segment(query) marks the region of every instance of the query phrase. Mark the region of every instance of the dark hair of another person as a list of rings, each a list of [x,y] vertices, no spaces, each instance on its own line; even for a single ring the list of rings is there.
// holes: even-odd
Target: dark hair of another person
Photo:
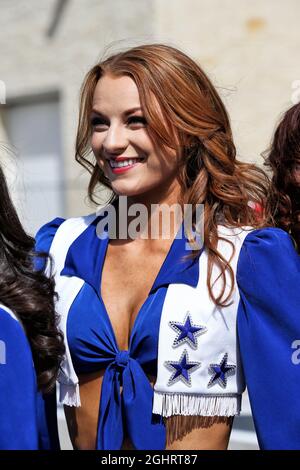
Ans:
[[[54,305],[55,296],[53,279],[46,276],[44,270],[36,267],[37,263],[45,266],[48,258],[48,254],[37,254],[34,250],[34,239],[26,234],[22,226],[9,194],[4,174],[0,167],[0,297],[0,302],[12,310],[23,325],[30,344],[37,376],[38,388],[47,394],[54,387],[60,364],[64,351],[63,338],[58,328]]]
[[[295,177],[295,168],[300,162],[300,103],[290,108],[283,116],[276,130],[270,147],[264,155],[266,158],[265,164],[270,167],[273,173],[271,191],[269,199],[272,210],[275,225],[290,233],[296,243],[298,250],[300,250],[300,186]]]

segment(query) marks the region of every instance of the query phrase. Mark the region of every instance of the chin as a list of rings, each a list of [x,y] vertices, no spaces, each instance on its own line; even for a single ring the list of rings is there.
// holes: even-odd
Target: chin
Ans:
[[[112,188],[116,195],[117,194],[119,196],[134,196],[140,193],[135,189],[137,188],[132,187],[117,185],[112,185]]]
[[[140,196],[148,192],[150,188],[146,187],[144,188],[139,187],[138,189],[136,185],[129,184],[131,185],[120,184],[116,185],[112,184],[112,188],[115,193],[119,196],[125,196],[129,197]]]

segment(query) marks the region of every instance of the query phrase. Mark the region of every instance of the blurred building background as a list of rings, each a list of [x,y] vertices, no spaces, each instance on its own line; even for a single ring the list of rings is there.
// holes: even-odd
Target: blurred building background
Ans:
[[[281,112],[291,105],[291,99],[300,91],[300,66],[296,59],[300,49],[299,21],[300,2],[296,0],[188,0],[52,0],[40,1],[0,0],[0,82],[6,87],[6,102],[0,105],[0,142],[10,142],[15,155],[2,151],[1,160],[6,169],[15,200],[27,229],[33,233],[43,223],[56,216],[71,216],[92,211],[86,200],[87,174],[74,160],[74,144],[77,122],[79,89],[86,72],[101,56],[105,48],[113,42],[112,51],[146,42],[165,42],[178,47],[189,54],[202,65],[218,88],[229,110],[239,155],[242,159],[261,162],[260,153],[268,146],[274,126]]]
[[[181,49],[200,63],[218,88],[230,113],[239,157],[244,160],[262,163],[260,154],[268,145],[276,122],[281,113],[300,97],[300,65],[297,59],[300,48],[299,22],[300,12],[300,0],[176,0],[37,0],[0,0],[0,121],[1,163],[5,170],[14,199],[25,227],[32,234],[44,223],[57,216],[66,217],[88,213],[95,209],[87,202],[86,192],[88,175],[74,160],[74,145],[77,121],[79,89],[86,72],[101,56],[108,45],[114,43],[111,50],[115,51],[142,43],[165,42]],[[235,448],[253,448],[257,446],[247,405],[246,414],[237,420],[230,444]]]

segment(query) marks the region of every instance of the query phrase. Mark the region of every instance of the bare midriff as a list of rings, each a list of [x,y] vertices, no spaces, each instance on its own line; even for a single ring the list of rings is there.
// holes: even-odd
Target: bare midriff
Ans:
[[[70,437],[74,449],[83,450],[94,450],[96,447],[96,442],[99,410],[101,387],[105,370],[100,371],[92,374],[85,374],[79,377],[80,387],[81,407],[78,408],[65,406],[65,411]],[[203,449],[210,450],[223,450],[227,449],[232,423],[230,418],[224,419],[217,417],[208,418],[199,416],[197,421],[192,416],[184,417],[174,416],[166,420],[168,434],[172,435],[172,428],[179,428],[179,434],[177,431],[177,437],[166,445],[166,450],[179,450],[188,449],[199,450]],[[127,450],[134,449],[129,437],[126,436],[123,442],[122,449]],[[186,423],[188,419],[193,419],[195,423],[194,429],[186,432],[187,427]],[[156,379],[152,376],[147,376],[153,388]],[[122,393],[122,386],[119,391]]]

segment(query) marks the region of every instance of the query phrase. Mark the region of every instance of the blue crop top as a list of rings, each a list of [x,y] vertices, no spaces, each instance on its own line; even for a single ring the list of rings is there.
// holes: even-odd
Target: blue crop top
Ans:
[[[101,296],[101,279],[103,266],[109,240],[108,235],[104,239],[94,238],[93,235],[98,219],[96,219],[85,233],[74,242],[67,256],[65,267],[61,274],[69,276],[76,275],[86,281],[74,302],[68,317],[67,330],[69,346],[76,374],[88,373],[107,368],[116,355],[120,353],[108,313]],[[187,253],[185,246],[186,238],[175,238],[168,254],[155,280],[147,298],[138,313],[130,336],[129,349],[128,353],[132,359],[136,360],[147,374],[156,376],[157,370],[157,362],[158,336],[160,316],[166,293],[168,284],[172,282],[187,282],[195,286],[198,278],[199,265],[197,260],[182,263],[178,266],[178,270],[173,270],[174,260]],[[87,250],[87,246],[90,247],[88,259],[82,264],[83,257],[77,255],[84,246]],[[88,306],[83,313],[83,305]]]
[[[153,390],[146,375],[156,375],[159,325],[162,308],[169,284],[183,283],[196,287],[199,276],[199,260],[187,260],[180,262],[182,256],[187,254],[185,236],[175,239],[146,299],[139,311],[131,333],[128,352],[119,350],[109,317],[100,294],[101,277],[109,236],[102,239],[96,236],[96,226],[99,221],[97,217],[69,248],[64,268],[61,273],[66,276],[75,276],[83,279],[85,283],[70,308],[67,324],[68,341],[74,367],[77,375],[105,369],[100,402],[97,441],[97,449],[120,449],[126,431],[136,449],[165,449],[165,428],[161,420],[155,420],[152,412]],[[299,296],[300,260],[288,235],[281,230],[268,228],[249,232],[243,244],[238,262],[237,279],[241,298],[238,311],[238,330],[242,360],[259,442],[262,448],[294,448],[300,444],[300,405],[297,397],[300,383],[300,365],[297,369],[287,357],[291,352],[292,341],[300,335]],[[57,229],[64,220],[57,218],[41,228],[37,235],[37,250],[48,252]],[[286,407],[279,407],[269,399],[269,393],[276,397],[277,405],[279,400],[293,402],[294,410],[287,413]],[[277,378],[279,369],[283,375],[289,391],[288,397]],[[276,355],[276,344],[285,348],[285,354]],[[120,385],[124,386],[120,397]],[[274,434],[275,422],[278,426]]]
[[[151,424],[153,390],[146,375],[157,376],[157,358],[160,317],[169,283],[185,283],[195,287],[198,281],[199,271],[199,259],[181,261],[181,257],[191,252],[186,247],[187,240],[184,235],[175,238],[147,297],[138,313],[131,332],[128,352],[119,350],[110,319],[100,293],[102,270],[109,240],[108,235],[101,239],[95,236],[98,217],[70,247],[62,274],[68,276],[77,276],[85,281],[70,310],[67,322],[67,330],[68,342],[74,368],[77,375],[94,372],[106,368],[102,385],[97,443],[97,448],[106,448],[106,435],[101,431],[106,427],[100,425],[107,412],[114,416],[115,410],[110,395],[113,387],[123,386],[124,401],[129,397],[131,386],[139,389],[136,394],[137,400],[133,403],[127,404],[127,432],[135,444],[141,439],[140,432],[134,437],[134,431],[128,428],[130,409],[136,421],[138,409],[143,422],[145,414],[149,416],[149,429],[144,428],[143,443],[146,433],[149,437],[147,448],[165,448],[165,429],[162,423],[154,417],[154,423]],[[64,219],[56,219],[41,230],[37,237],[39,250],[48,252],[55,232]],[[116,429],[115,417],[110,421]],[[174,270],[174,260],[178,261]]]

